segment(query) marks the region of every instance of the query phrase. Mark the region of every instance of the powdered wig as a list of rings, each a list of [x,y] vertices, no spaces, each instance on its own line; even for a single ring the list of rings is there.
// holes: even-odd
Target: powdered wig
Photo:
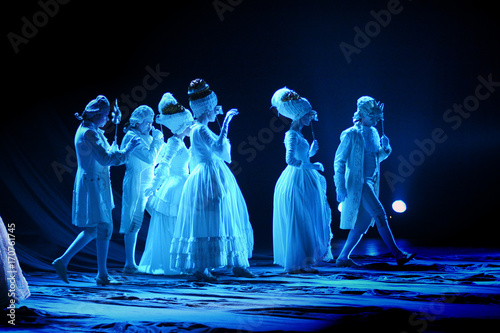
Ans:
[[[146,105],[140,105],[133,111],[129,120],[130,125],[133,127],[137,124],[146,121],[146,120],[152,122],[154,121],[154,112],[152,108]]]
[[[138,124],[142,123],[147,120],[147,121],[154,122],[154,112],[152,108],[146,105],[140,105],[133,111],[130,118],[128,122],[124,127],[124,131],[125,133],[136,126]]]
[[[81,115],[77,113],[74,114],[78,120],[84,120],[89,119],[97,115],[104,114],[108,114],[110,110],[110,105],[108,99],[102,95],[98,95],[95,99],[91,100],[86,106],[84,110]]]
[[[369,96],[361,96],[357,101],[357,109],[353,116],[353,122],[358,122],[363,118],[369,115],[375,115],[383,119],[383,113],[380,107],[380,102],[376,102],[375,99]]]

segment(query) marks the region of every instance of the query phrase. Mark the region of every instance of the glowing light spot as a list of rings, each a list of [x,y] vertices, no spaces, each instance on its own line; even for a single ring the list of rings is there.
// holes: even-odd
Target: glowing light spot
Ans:
[[[342,203],[343,202],[339,203],[338,207],[338,211],[341,212],[342,210]]]
[[[405,202],[401,200],[397,200],[393,202],[392,207],[393,210],[398,213],[402,213],[406,211],[407,207]]]

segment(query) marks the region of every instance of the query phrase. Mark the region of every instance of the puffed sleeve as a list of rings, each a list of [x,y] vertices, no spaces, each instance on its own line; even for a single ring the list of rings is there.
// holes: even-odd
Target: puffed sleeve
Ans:
[[[289,165],[299,168],[301,167],[303,162],[302,161],[295,158],[295,154],[297,146],[298,140],[298,134],[293,131],[288,131],[285,135],[285,141],[284,141],[286,149],[286,163]]]
[[[84,139],[85,143],[87,144],[96,161],[103,166],[113,166],[120,165],[125,163],[127,159],[127,153],[123,150],[111,151],[104,135],[93,130],[88,130],[85,132]]]
[[[352,143],[352,132],[343,131],[340,137],[341,142],[340,143],[335,154],[334,165],[334,182],[337,189],[345,189],[345,178],[347,158],[348,158],[351,149]]]
[[[166,145],[162,148],[162,156],[160,161],[155,171],[155,176],[153,181],[154,185],[156,185],[164,182],[167,177],[169,176],[169,172],[172,159],[177,155],[177,153],[181,147],[181,140],[175,137],[170,137],[167,141]]]

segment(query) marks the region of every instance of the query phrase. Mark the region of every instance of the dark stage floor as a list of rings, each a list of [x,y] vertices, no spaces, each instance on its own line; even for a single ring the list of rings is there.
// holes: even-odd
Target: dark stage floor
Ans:
[[[362,242],[355,259],[364,266],[360,268],[338,269],[331,262],[318,265],[319,274],[303,274],[291,275],[284,273],[280,267],[272,265],[272,256],[256,255],[252,262],[252,271],[260,276],[254,279],[236,278],[228,271],[216,271],[219,281],[211,283],[198,282],[187,276],[122,275],[117,267],[110,270],[124,284],[114,287],[96,287],[93,273],[70,272],[70,286],[59,280],[53,272],[33,272],[25,274],[32,294],[16,311],[16,326],[6,325],[15,331],[127,332],[200,332],[255,331],[261,332],[280,331],[319,331],[334,327],[334,332],[484,332],[500,325],[500,250],[456,248],[412,248],[418,251],[417,259],[399,269],[378,241],[366,239]]]

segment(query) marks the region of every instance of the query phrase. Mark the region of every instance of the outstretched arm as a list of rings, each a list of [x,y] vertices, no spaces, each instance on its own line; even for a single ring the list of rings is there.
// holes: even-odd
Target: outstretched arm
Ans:
[[[222,125],[220,134],[217,136],[211,131],[206,127],[200,128],[199,133],[201,139],[220,157],[230,164],[231,160],[230,147],[229,140],[227,139],[228,127],[230,122],[234,116],[238,114],[238,112],[236,109],[232,109],[227,112],[226,116]]]
[[[237,109],[232,109],[227,112],[221,128],[221,131],[218,138],[216,145],[218,146],[222,146],[223,144],[224,139],[228,138],[227,137],[228,130],[229,124],[234,116],[239,114],[239,113]]]

